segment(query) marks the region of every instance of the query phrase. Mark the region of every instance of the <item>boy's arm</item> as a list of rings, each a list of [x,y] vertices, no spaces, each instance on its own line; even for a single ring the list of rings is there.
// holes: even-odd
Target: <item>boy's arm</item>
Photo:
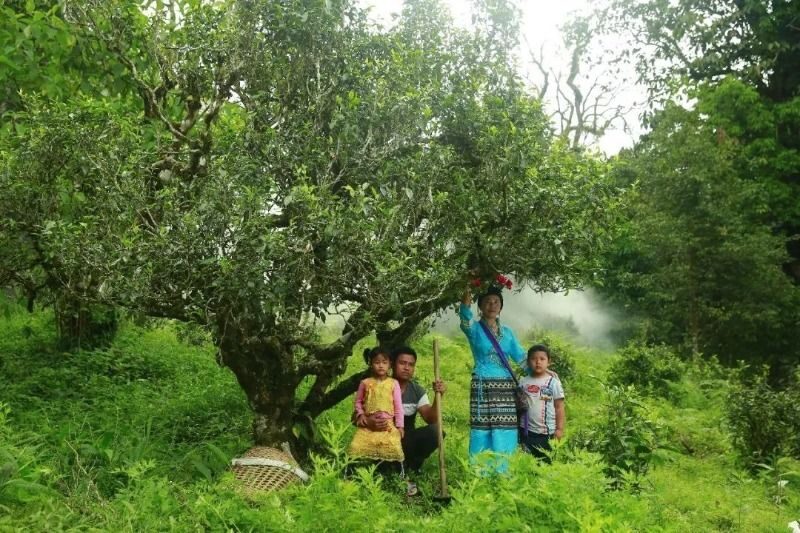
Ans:
[[[556,421],[555,438],[560,440],[563,437],[565,429],[565,412],[564,401],[563,396],[562,398],[554,400],[554,404]]]

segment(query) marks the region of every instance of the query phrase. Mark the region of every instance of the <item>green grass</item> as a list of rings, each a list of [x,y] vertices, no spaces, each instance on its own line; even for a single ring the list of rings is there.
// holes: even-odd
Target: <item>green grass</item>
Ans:
[[[440,508],[428,498],[438,489],[436,460],[428,460],[419,481],[425,497],[407,503],[398,479],[382,479],[361,468],[352,479],[343,477],[344,454],[352,429],[347,422],[352,406],[346,401],[319,418],[319,427],[330,452],[315,459],[311,483],[249,500],[238,493],[226,463],[250,446],[248,406],[230,371],[216,365],[213,348],[180,343],[171,324],[145,330],[126,322],[109,350],[69,353],[57,350],[48,313],[30,315],[14,311],[0,323],[0,531],[308,531],[380,530],[473,531],[786,531],[786,523],[800,517],[800,479],[784,474],[798,467],[789,461],[754,478],[739,466],[721,421],[725,382],[692,373],[674,387],[671,400],[647,399],[647,414],[660,425],[658,458],[637,492],[608,490],[599,456],[564,444],[550,467],[521,454],[513,458],[511,476],[479,477],[467,460],[468,407],[471,358],[464,338],[441,338],[442,373],[449,386],[444,405],[448,477],[454,499],[450,507]],[[567,384],[568,436],[592,425],[601,415],[605,374],[614,354],[570,345],[566,340],[551,338],[574,362],[575,376]],[[415,342],[420,355],[417,376],[426,387],[432,380],[431,335]],[[358,354],[351,358],[349,372],[361,370],[363,362]],[[790,481],[781,490],[778,478]]]

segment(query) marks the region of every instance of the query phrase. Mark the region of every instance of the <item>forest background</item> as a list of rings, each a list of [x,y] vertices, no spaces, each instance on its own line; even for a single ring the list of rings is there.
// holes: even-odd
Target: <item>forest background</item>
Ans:
[[[0,214],[0,282],[5,287],[0,408],[0,525],[13,529],[125,528],[306,529],[313,523],[335,530],[373,519],[380,529],[476,527],[597,530],[640,529],[779,530],[798,517],[800,309],[800,7],[796,2],[615,0],[563,27],[566,65],[550,65],[534,51],[524,58],[514,4],[487,0],[473,2],[471,26],[461,28],[436,1],[408,1],[393,27],[378,28],[359,5],[343,0],[26,2],[0,3]],[[528,342],[550,340],[567,387],[571,432],[550,468],[516,457],[513,475],[496,481],[475,477],[465,458],[469,352],[458,337],[444,339],[450,385],[445,416],[456,503],[449,511],[402,500],[396,488],[362,470],[356,479],[343,479],[348,401],[364,369],[352,355],[367,344],[413,341],[427,347],[431,316],[448,312],[471,277],[489,278],[510,273],[518,286],[541,293],[592,287],[620,317],[614,349],[578,346],[560,334],[530,327],[520,332]],[[311,484],[247,504],[235,490],[225,465],[253,442],[285,448],[314,473]],[[609,158],[590,147],[625,115],[615,99],[624,63],[647,91],[642,136],[631,148]],[[542,75],[534,85],[521,78],[519,62],[531,61]],[[607,35],[629,39],[625,48],[603,49]],[[422,481],[425,493],[435,492],[432,467]],[[421,358],[421,379],[430,381],[429,358]]]

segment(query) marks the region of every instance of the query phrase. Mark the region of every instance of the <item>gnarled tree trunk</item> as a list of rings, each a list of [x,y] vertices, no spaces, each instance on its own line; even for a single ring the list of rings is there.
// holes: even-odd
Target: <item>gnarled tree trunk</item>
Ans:
[[[234,320],[218,323],[216,343],[223,363],[233,372],[246,395],[254,414],[253,435],[255,444],[282,449],[302,461],[313,446],[315,434],[314,421],[321,413],[353,395],[366,372],[359,372],[339,382],[345,370],[354,345],[372,331],[377,331],[380,345],[391,348],[404,343],[408,337],[425,318],[452,301],[452,297],[442,293],[437,299],[404,308],[403,318],[392,328],[388,327],[389,319],[378,313],[377,323],[370,321],[371,314],[361,307],[350,316],[339,339],[327,345],[318,345],[306,340],[291,337],[281,338],[265,333],[264,322],[272,320],[263,316],[261,320]],[[305,398],[297,399],[296,390],[306,376],[313,376],[314,380]]]
[[[239,334],[226,333],[218,342],[222,362],[233,372],[246,395],[254,414],[253,427],[254,444],[277,448],[293,452],[294,456],[298,450],[297,443],[292,431],[295,423],[295,392],[301,379],[295,368],[290,350],[283,346],[274,338],[256,339]]]

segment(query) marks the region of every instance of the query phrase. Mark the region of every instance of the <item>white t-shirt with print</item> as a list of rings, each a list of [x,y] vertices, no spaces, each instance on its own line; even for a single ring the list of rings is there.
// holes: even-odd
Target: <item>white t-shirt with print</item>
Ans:
[[[562,384],[558,378],[549,374],[542,377],[526,376],[519,380],[520,387],[526,394],[528,406],[527,415],[529,433],[553,435],[555,432],[556,426],[554,400],[565,398]],[[522,427],[524,418],[519,421]]]

